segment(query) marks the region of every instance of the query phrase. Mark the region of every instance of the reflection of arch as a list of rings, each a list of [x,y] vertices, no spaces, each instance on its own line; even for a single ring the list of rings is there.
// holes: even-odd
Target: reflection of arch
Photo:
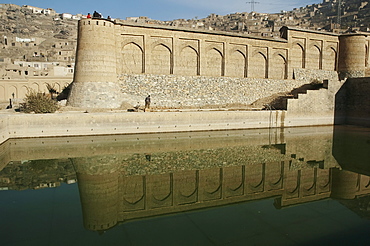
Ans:
[[[180,54],[177,58],[178,64],[177,62],[178,73],[180,74],[192,76],[195,75],[199,75],[199,57],[198,53],[196,49],[189,45],[180,50]]]
[[[154,176],[148,177],[148,183],[150,183],[150,186],[148,188],[149,200],[150,204],[148,205],[152,208],[160,207],[164,206],[168,206],[172,204],[173,188],[173,174],[168,174],[170,175],[164,175]]]
[[[291,67],[294,68],[305,68],[305,58],[304,45],[299,42],[297,42],[293,44],[293,45],[290,56],[291,58]]]
[[[122,49],[122,72],[125,73],[133,74],[142,73],[144,72],[144,53],[141,47],[137,44],[133,42],[127,44],[125,44]]]
[[[234,167],[229,167],[224,169],[224,174],[223,172],[224,180],[224,185],[225,197],[230,197],[234,196],[243,195],[244,194],[245,180],[245,166],[243,165],[244,166]]]
[[[213,48],[209,48],[206,53],[206,60],[205,75],[210,76],[215,76],[215,77],[224,75],[223,68],[223,56],[222,52],[218,49],[214,47]]]
[[[123,206],[131,208],[137,206],[140,208],[141,204],[145,198],[145,184],[144,177],[140,176],[130,176],[129,178],[127,177],[123,179],[122,191],[123,197]]]
[[[221,168],[219,169],[215,169],[207,170],[207,175],[203,176],[203,180],[201,182],[203,190],[202,194],[204,200],[211,200],[220,199],[222,196],[222,170]]]
[[[246,185],[247,193],[250,194],[257,193],[265,191],[264,190],[265,178],[266,168],[266,164],[262,163],[264,164],[261,164],[253,165],[253,168],[248,168],[248,170],[246,174],[247,186]]]
[[[268,78],[268,65],[267,56],[261,51],[258,51],[254,52],[251,58],[251,63],[250,70],[251,72],[250,77],[257,78]]]
[[[158,43],[160,44],[155,45],[151,53],[151,73],[160,74],[172,74],[172,53],[170,48],[164,44],[162,43]]]
[[[284,179],[284,185],[286,194],[285,194],[287,198],[298,198],[299,194],[301,177],[301,170],[296,171],[298,172],[290,172],[288,176]]]
[[[317,185],[319,190],[321,191],[325,191],[325,190],[329,191],[331,187],[332,181],[332,175],[330,175],[330,171],[327,169],[320,169],[319,172],[320,172],[319,175],[320,179],[318,179]]]
[[[301,188],[302,194],[300,195],[304,196],[315,195],[316,191],[317,173],[317,169],[315,168],[313,169],[306,169],[302,170],[303,174],[301,180]]]
[[[176,175],[175,183],[182,183],[187,185],[178,185],[176,191],[177,195],[176,197],[183,202],[196,201],[197,201],[198,195],[199,183],[199,170],[196,171],[183,171],[182,170],[181,175]]]
[[[366,176],[361,176],[364,177],[364,180],[366,177],[367,181],[365,180],[364,188],[367,189],[370,187],[370,177]]]
[[[229,65],[227,69],[228,73],[229,76],[238,77],[245,77],[247,76],[246,63],[246,57],[244,53],[238,49],[236,49],[232,51],[231,50],[230,57],[228,64]]]
[[[273,163],[269,165],[268,164],[268,168],[266,168],[266,177],[267,175],[266,181],[267,181],[265,185],[267,190],[275,190],[283,188],[284,170],[284,162],[280,162],[280,165],[277,164],[279,163]]]

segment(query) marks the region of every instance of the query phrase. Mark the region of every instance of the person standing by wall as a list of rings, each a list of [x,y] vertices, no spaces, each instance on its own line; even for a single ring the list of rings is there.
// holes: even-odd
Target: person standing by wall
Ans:
[[[144,112],[145,112],[147,108],[149,110],[150,109],[150,105],[151,101],[150,95],[148,95],[145,99],[145,103]]]

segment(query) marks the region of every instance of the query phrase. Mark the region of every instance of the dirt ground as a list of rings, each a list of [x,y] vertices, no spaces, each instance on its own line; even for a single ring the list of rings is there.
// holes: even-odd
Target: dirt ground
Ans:
[[[149,110],[152,112],[174,111],[189,110],[235,110],[259,110],[270,109],[268,105],[272,105],[274,101],[277,101],[280,97],[288,95],[285,93],[280,93],[264,98],[260,99],[248,105],[235,103],[234,104],[214,105],[207,105],[200,107],[186,107],[174,108],[154,107]],[[61,106],[57,112],[82,112],[86,113],[103,112],[134,111],[132,112],[139,111],[143,111],[144,109],[143,107],[137,108],[139,109],[133,107],[135,106],[125,103],[119,108],[115,109],[93,108],[85,109],[87,108],[82,108],[67,106]],[[14,104],[12,109],[6,109],[10,102],[0,102],[0,110],[15,111],[19,106]],[[276,109],[272,106],[271,109]]]
[[[200,107],[186,107],[174,108],[154,107],[149,110],[152,112],[174,111],[189,110],[195,110],[193,111],[202,110],[265,110],[287,110],[287,100],[290,98],[297,98],[299,94],[306,93],[307,90],[317,90],[322,88],[322,84],[312,83],[311,84],[307,84],[288,92],[283,92],[279,93],[263,98],[257,100],[249,105],[236,103],[232,104],[216,105],[207,105]],[[136,108],[132,105],[125,103],[123,103],[120,108],[115,109],[89,108],[90,109],[83,108],[79,108],[68,106],[61,106],[58,112],[82,112],[86,113],[101,112],[116,112],[129,111],[133,112],[138,111],[144,111],[143,107]],[[9,102],[0,102],[0,110],[5,110],[9,104]],[[10,111],[14,111],[17,107],[17,105],[13,105],[13,110],[7,110]]]

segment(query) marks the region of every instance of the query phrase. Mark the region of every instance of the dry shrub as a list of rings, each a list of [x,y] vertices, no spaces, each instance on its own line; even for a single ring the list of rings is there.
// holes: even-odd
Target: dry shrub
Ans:
[[[23,107],[23,111],[27,113],[32,113],[30,112],[39,113],[54,113],[59,107],[57,101],[51,99],[49,95],[44,95],[46,94],[36,92],[33,90],[29,90],[24,100]]]

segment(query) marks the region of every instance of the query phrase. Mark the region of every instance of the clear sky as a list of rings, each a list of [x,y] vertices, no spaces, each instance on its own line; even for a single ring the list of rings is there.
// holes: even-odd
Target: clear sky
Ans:
[[[254,5],[254,11],[262,13],[276,13],[282,10],[288,11],[298,7],[303,7],[310,4],[323,2],[320,0],[232,0],[88,0],[14,0],[2,3],[10,3],[20,5],[29,5],[42,8],[51,8],[60,13],[65,13],[76,14],[80,13],[84,14],[91,13],[95,10],[103,14],[104,18],[109,15],[113,18],[119,18],[124,19],[128,17],[146,16],[152,19],[163,20],[202,18],[206,17],[212,13],[223,15],[238,12],[251,12],[251,4],[247,2],[256,2]]]

